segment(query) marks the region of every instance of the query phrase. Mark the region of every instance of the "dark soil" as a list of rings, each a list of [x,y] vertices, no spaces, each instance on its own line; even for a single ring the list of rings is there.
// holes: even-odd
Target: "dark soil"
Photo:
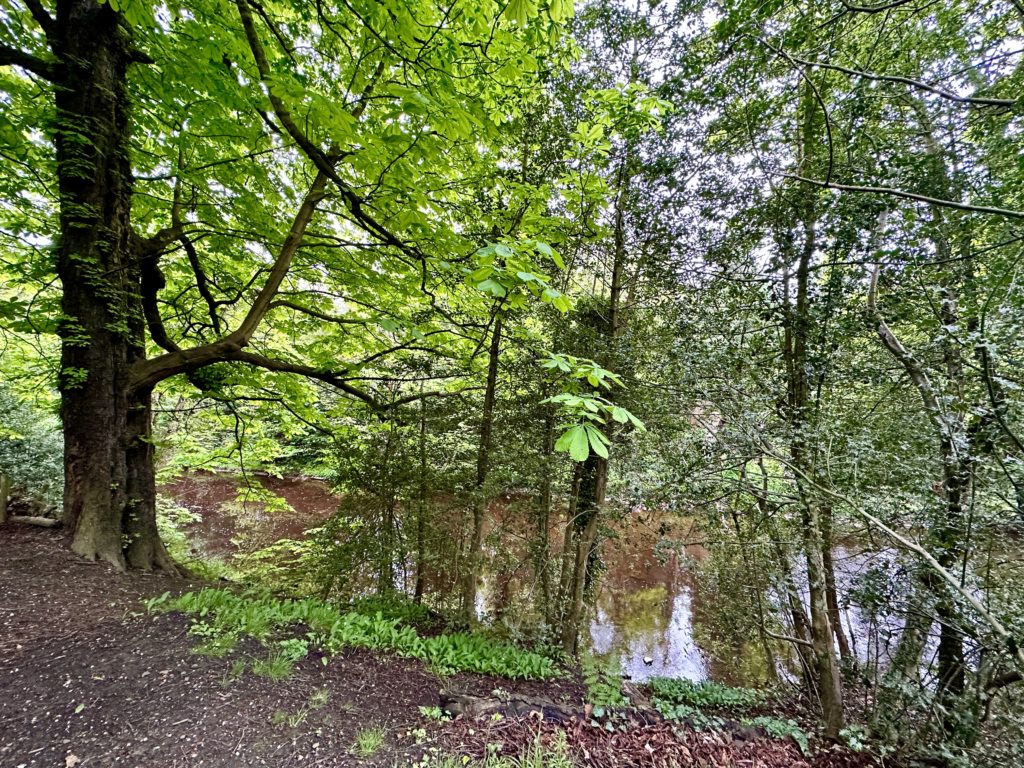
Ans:
[[[575,763],[581,766],[728,766],[844,768],[865,763],[832,754],[806,762],[792,744],[764,739],[737,741],[725,734],[676,733],[667,723],[642,724],[611,732],[576,720],[560,725],[531,718],[461,719],[441,725],[421,715],[419,706],[438,707],[440,688],[487,697],[498,688],[514,695],[545,698],[575,708],[585,701],[585,690],[577,680],[526,683],[463,673],[441,681],[416,661],[351,649],[331,658],[326,666],[315,652],[297,664],[287,679],[273,680],[253,674],[250,663],[268,653],[251,640],[222,658],[196,653],[198,639],[188,634],[190,621],[180,614],[147,614],[141,600],[168,591],[179,592],[202,585],[158,575],[116,573],[107,566],[80,561],[66,549],[60,531],[8,524],[0,530],[0,768],[127,766],[191,767],[408,765],[426,754],[482,755],[496,748],[507,755],[535,744],[538,732],[544,744],[564,740]],[[384,746],[370,758],[352,754],[358,733],[377,728],[385,735]]]
[[[196,586],[154,575],[121,575],[102,565],[81,562],[64,549],[59,532],[10,524],[0,528],[0,623],[0,767],[41,766],[291,766],[393,764],[404,746],[412,742],[409,730],[425,724],[418,706],[437,706],[440,682],[415,662],[353,650],[335,656],[326,666],[313,654],[298,664],[288,679],[275,681],[238,669],[239,664],[267,654],[255,644],[239,648],[227,658],[194,654],[196,639],[186,634],[190,622],[180,614],[148,615],[140,598]],[[367,761],[349,753],[359,731],[379,727],[387,734],[385,750]],[[327,703],[317,708],[318,691],[327,690]]]

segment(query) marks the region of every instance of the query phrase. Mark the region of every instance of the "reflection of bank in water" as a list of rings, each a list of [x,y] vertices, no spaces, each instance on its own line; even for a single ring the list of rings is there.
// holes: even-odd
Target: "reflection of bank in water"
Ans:
[[[672,597],[664,585],[626,595],[614,596],[604,590],[597,602],[590,627],[591,649],[597,655],[604,658],[617,657],[622,673],[637,681],[642,681],[654,676],[687,678],[693,680],[704,680],[709,676],[707,658],[693,639],[693,619],[690,589],[684,586]]]
[[[618,664],[623,674],[639,682],[654,676],[680,677],[695,680],[707,679],[710,673],[707,656],[694,639],[694,603],[697,589],[687,561],[703,559],[708,553],[698,545],[685,546],[682,558],[674,551],[658,552],[659,534],[640,528],[605,542],[603,561],[606,568],[594,605],[589,630],[590,647],[595,655]]]
[[[756,684],[764,679],[748,672],[764,665],[751,662],[751,648],[722,641],[718,630],[724,602],[711,592],[715,588],[695,579],[695,564],[708,562],[709,553],[700,545],[661,549],[667,542],[695,539],[688,521],[665,514],[664,519],[626,522],[623,532],[602,543],[602,567],[589,626],[583,633],[583,645],[602,658],[614,659],[623,672],[639,682],[656,675],[700,680],[711,678],[734,684]],[[187,528],[190,544],[205,557],[230,558],[284,538],[302,539],[305,528],[318,526],[338,508],[339,499],[324,482],[307,478],[276,478],[252,475],[249,482],[281,496],[293,508],[286,513],[268,512],[239,476],[229,473],[190,472],[163,486],[162,492],[199,516]],[[477,593],[477,615],[486,622],[502,623],[518,637],[531,637],[530,629],[537,623],[538,587],[528,549],[531,533],[528,513],[514,505],[516,500],[506,498],[492,505],[480,586]],[[426,573],[426,598],[433,609],[450,612],[457,608],[457,575],[436,566]],[[452,542],[457,547],[458,517],[450,518]],[[560,552],[553,551],[552,562],[560,562]],[[399,588],[411,592],[411,584],[399,583]],[[370,573],[364,586],[371,589]],[[553,541],[560,531],[552,528]],[[406,573],[415,572],[411,562]]]
[[[695,539],[690,520],[675,519],[673,524],[662,520],[660,525],[631,525],[629,530],[602,543],[602,571],[581,646],[637,682],[656,676],[684,678],[697,681],[711,679],[738,685],[757,685],[767,679],[762,651],[755,643],[723,643],[718,628],[718,600],[699,585],[694,572],[711,556],[700,544],[664,548],[665,542]],[[529,559],[510,542],[526,540],[496,528],[485,552],[477,598],[477,616],[485,622],[498,621],[511,629],[525,630],[537,617],[535,611],[537,586]]]

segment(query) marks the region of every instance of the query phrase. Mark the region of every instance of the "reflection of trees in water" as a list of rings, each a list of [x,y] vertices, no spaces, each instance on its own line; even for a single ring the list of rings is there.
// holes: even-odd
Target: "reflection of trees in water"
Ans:
[[[623,672],[640,681],[655,675],[703,679],[708,675],[702,653],[693,640],[691,603],[693,599],[693,581],[679,557],[672,551],[662,558],[658,553],[659,534],[651,534],[606,542],[606,574],[598,594],[590,630],[593,650],[600,655],[619,657]]]
[[[699,563],[692,563],[690,574],[696,586],[692,603],[694,640],[706,652],[712,679],[732,685],[754,685],[770,682],[774,675],[761,642],[756,603],[760,596],[751,594],[752,587],[743,578],[744,566],[732,548],[717,548]]]

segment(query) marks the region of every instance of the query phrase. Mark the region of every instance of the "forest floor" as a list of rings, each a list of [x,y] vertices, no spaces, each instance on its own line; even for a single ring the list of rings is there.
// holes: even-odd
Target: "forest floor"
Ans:
[[[178,613],[148,614],[142,600],[169,591],[182,592],[198,584],[152,574],[118,574],[106,566],[84,562],[67,551],[59,531],[9,524],[0,528],[0,768],[62,768],[108,766],[398,766],[422,763],[424,756],[509,754],[537,743],[565,743],[575,763],[599,766],[743,766],[747,768],[802,766],[834,768],[869,765],[864,756],[829,750],[807,761],[792,742],[708,732],[678,732],[666,723],[639,724],[612,732],[577,720],[562,724],[527,718],[461,718],[443,724],[424,716],[419,707],[438,707],[441,687],[483,697],[498,689],[578,707],[585,701],[585,689],[578,680],[524,683],[463,673],[442,681],[415,661],[359,650],[345,650],[325,664],[314,652],[297,664],[286,680],[275,680],[243,671],[238,660],[259,654],[259,647],[242,645],[229,658],[195,654],[196,639],[188,634],[190,619]],[[370,756],[358,752],[381,742]]]

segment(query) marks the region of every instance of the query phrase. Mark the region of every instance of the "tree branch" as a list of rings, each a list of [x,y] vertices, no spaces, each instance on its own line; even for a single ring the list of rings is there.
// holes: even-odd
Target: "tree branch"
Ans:
[[[777,53],[794,62],[809,67],[826,69],[873,81],[897,83],[907,85],[939,96],[952,102],[990,107],[1011,108],[1017,105],[1019,99],[1010,99],[962,96],[937,86],[931,85],[925,82],[903,76],[874,74],[836,64],[806,60],[786,53],[776,48],[766,41],[761,42]]]
[[[167,353],[158,357],[141,361],[134,366],[132,386],[140,390],[151,387],[160,381],[176,374],[192,371],[215,362],[228,360],[248,344],[253,334],[269,309],[274,297],[290,268],[293,259],[303,241],[305,231],[320,201],[325,196],[326,178],[324,174],[318,173],[293,220],[290,230],[271,268],[266,281],[236,330],[216,341],[189,349],[168,349]]]
[[[35,74],[53,83],[58,83],[58,70],[56,66],[23,51],[0,43],[0,66],[17,66]]]
[[[343,374],[336,372],[326,371],[310,366],[279,360],[255,353],[240,350],[231,354],[230,360],[250,364],[270,371],[296,374],[308,378],[321,381],[339,389],[371,406],[375,410],[379,410],[383,407],[369,394],[348,383]]]
[[[782,173],[782,177],[807,183],[815,186],[843,191],[876,194],[883,194],[930,204],[942,207],[976,213],[990,214],[1009,218],[1024,219],[1024,212],[996,207],[975,205],[930,197],[925,195],[887,187],[851,185],[806,178],[795,174],[787,173]]]
[[[217,302],[209,288],[209,281],[199,259],[198,253],[191,239],[183,233],[179,238],[193,272],[196,278],[197,289],[207,306],[210,319],[215,333],[219,334],[221,330],[220,318],[217,312]]]
[[[325,174],[338,189],[356,223],[383,243],[394,247],[424,264],[426,259],[418,249],[404,242],[378,221],[363,208],[365,202],[335,170],[333,159],[342,155],[332,149],[330,155],[326,154],[299,128],[288,107],[280,97],[275,94],[271,81],[272,70],[256,28],[255,22],[247,0],[236,0],[241,22],[261,80],[267,88],[267,93],[275,114],[286,131],[321,173]],[[366,103],[364,98],[356,108],[355,115],[360,114]]]
[[[299,304],[289,300],[279,299],[272,302],[268,309],[283,307],[289,308],[293,310],[333,324],[343,324],[364,325],[373,321],[363,318],[347,318],[331,315]]]
[[[326,196],[326,174],[318,172],[297,213],[287,236],[264,284],[245,317],[235,331],[230,334],[230,338],[241,346],[245,346],[269,309],[270,305],[290,267],[295,254],[303,242],[305,231],[319,202]]]
[[[35,21],[50,39],[55,27],[55,22],[39,0],[23,0]]]
[[[853,499],[842,493],[821,485],[792,463],[788,458],[762,443],[762,448],[778,461],[787,467],[811,487],[849,506],[852,511],[880,530],[895,542],[922,558],[934,573],[976,612],[1000,640],[1005,643],[1019,670],[1024,670],[1024,644],[1019,643],[997,617],[968,589],[961,584],[959,579],[940,564],[928,549],[891,528],[880,519],[864,509]]]

